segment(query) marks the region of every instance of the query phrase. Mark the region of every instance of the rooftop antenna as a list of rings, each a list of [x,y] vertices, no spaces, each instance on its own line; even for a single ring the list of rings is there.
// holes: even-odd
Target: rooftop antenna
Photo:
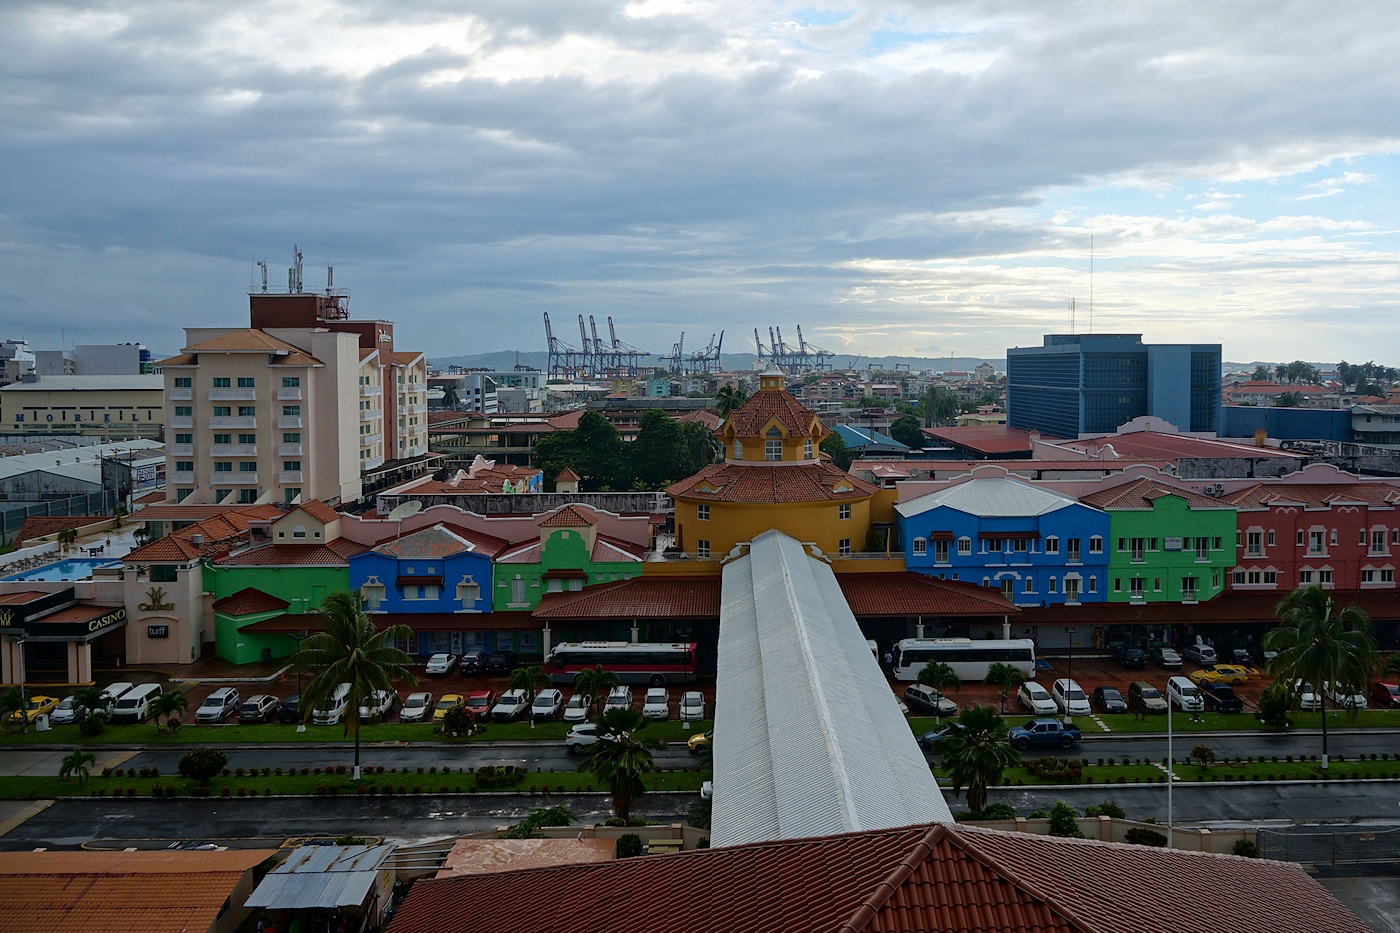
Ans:
[[[262,293],[267,293],[268,289],[268,269],[266,261],[257,261],[256,265],[258,266],[261,272],[261,289]]]
[[[333,266],[328,264],[327,269],[327,282],[326,293],[328,296],[332,294],[333,290]]]
[[[1075,320],[1076,312],[1076,304],[1075,299],[1072,295],[1069,300],[1069,315],[1070,333],[1074,335],[1076,322]]]
[[[293,252],[294,263],[289,269],[288,285],[289,293],[300,294],[303,290],[303,283],[302,266],[303,254],[294,243]]]

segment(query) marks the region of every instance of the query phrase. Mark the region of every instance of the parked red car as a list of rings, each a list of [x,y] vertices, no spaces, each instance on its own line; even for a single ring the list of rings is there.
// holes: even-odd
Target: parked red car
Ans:
[[[466,701],[466,707],[478,721],[484,722],[489,719],[490,711],[496,700],[494,692],[488,690],[479,690],[470,694]]]
[[[1380,708],[1400,708],[1400,685],[1378,681],[1372,684],[1371,693],[1373,702]]]

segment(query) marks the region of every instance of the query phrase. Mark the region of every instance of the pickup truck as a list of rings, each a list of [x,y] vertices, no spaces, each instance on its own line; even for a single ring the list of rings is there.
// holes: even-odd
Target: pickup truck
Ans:
[[[1068,748],[1078,743],[1082,736],[1081,730],[1072,725],[1066,725],[1054,718],[1038,718],[1010,729],[1008,738],[1011,746],[1018,750],[1024,750],[1034,746],[1056,746]]]

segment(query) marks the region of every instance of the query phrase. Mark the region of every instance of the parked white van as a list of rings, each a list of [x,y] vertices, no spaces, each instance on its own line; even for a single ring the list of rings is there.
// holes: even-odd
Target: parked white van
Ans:
[[[344,717],[347,708],[350,686],[349,682],[342,682],[337,684],[329,697],[323,701],[313,712],[313,724],[318,725],[330,725],[340,723]]]
[[[1180,710],[1188,712],[1197,712],[1204,709],[1204,700],[1199,687],[1186,677],[1174,676],[1168,679],[1167,687],[1168,701],[1176,706]]]
[[[116,682],[105,687],[102,692],[106,703],[105,708],[101,711],[109,714],[118,699],[119,699],[134,688],[134,684],[127,682]]]
[[[164,691],[158,684],[146,683],[135,687],[121,696],[112,707],[110,719],[114,723],[143,723],[149,716],[149,702]]]

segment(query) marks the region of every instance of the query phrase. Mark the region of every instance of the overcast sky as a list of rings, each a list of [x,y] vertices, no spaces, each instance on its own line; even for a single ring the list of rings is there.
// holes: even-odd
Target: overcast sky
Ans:
[[[868,2],[832,5],[734,0],[595,2],[588,0],[369,0],[6,2],[0,17],[0,337],[26,337],[35,348],[138,339],[161,351],[180,347],[182,326],[243,325],[254,259],[267,259],[273,286],[285,287],[293,242],[305,253],[307,286],[323,289],[329,262],[355,316],[396,320],[400,344],[436,355],[544,347],[542,311],[576,344],[578,314],[614,318],[620,339],[662,353],[684,332],[690,348],[724,328],[726,352],[753,351],[753,328],[775,325],[842,354],[996,355],[1069,329],[1072,297],[1079,331],[1093,330],[1143,332],[1151,342],[1222,341],[1227,359],[1400,361],[1397,339],[1400,3],[1385,2]]]

